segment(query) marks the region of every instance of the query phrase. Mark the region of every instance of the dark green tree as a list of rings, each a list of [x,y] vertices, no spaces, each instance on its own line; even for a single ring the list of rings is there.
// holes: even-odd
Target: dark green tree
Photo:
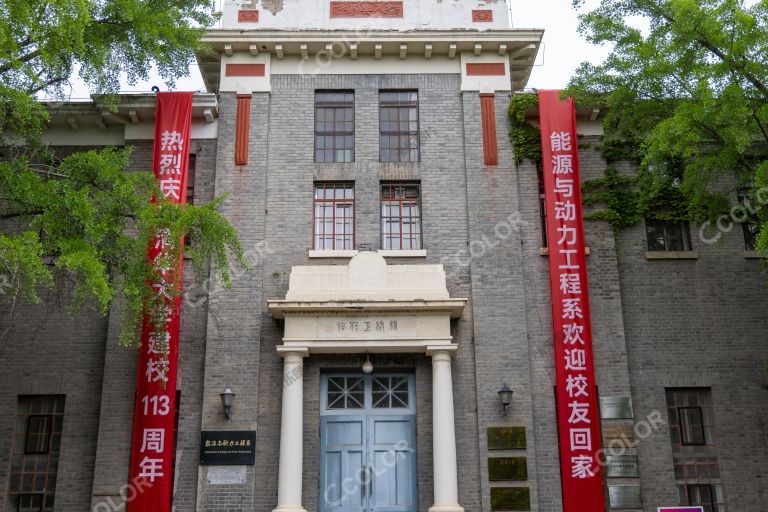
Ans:
[[[631,213],[657,214],[663,218],[685,217],[695,221],[710,220],[727,211],[735,190],[748,190],[751,195],[750,204],[761,225],[757,247],[768,256],[768,225],[766,219],[768,196],[768,31],[768,0],[747,3],[736,0],[603,0],[597,8],[580,15],[580,33],[591,43],[611,46],[610,54],[602,64],[581,63],[566,92],[574,95],[579,103],[606,106],[604,152],[608,158],[634,158],[639,165],[633,201],[640,208]],[[574,7],[579,8],[582,0],[574,0]],[[621,192],[626,193],[626,183],[621,183]]]
[[[150,285],[160,281],[159,267],[173,267],[181,244],[153,264],[147,261],[145,249],[159,231],[165,233],[167,240],[181,240],[187,234],[193,243],[185,249],[199,278],[206,277],[208,265],[223,283],[229,284],[232,258],[247,268],[235,228],[219,213],[224,197],[203,205],[176,205],[163,200],[151,202],[152,197],[162,197],[151,172],[126,172],[131,148],[112,148],[76,153],[59,160],[41,141],[49,115],[36,98],[37,93],[62,94],[71,77],[77,74],[96,92],[110,95],[119,91],[121,74],[130,82],[148,78],[148,71],[154,67],[170,86],[176,77],[186,74],[204,30],[213,23],[208,0],[0,0],[0,146],[3,154],[0,164],[0,303],[10,314],[9,323],[21,304],[39,302],[41,288],[52,286],[57,279],[71,282],[71,305],[75,311],[88,306],[105,315],[117,297],[124,299],[121,339],[124,344],[137,344],[144,311],[163,328],[163,299]],[[169,287],[168,296],[178,293],[177,287]]]

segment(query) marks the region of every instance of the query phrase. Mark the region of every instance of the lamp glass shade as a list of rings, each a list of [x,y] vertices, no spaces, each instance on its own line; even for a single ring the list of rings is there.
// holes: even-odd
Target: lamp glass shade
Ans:
[[[511,403],[513,392],[505,383],[498,392],[498,393],[503,405],[507,405]]]
[[[220,394],[223,406],[226,408],[230,408],[236,395],[230,388],[226,388],[224,392]]]

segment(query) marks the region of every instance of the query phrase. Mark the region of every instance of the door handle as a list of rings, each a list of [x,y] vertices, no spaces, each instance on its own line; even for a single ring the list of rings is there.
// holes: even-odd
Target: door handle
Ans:
[[[361,483],[362,489],[362,495],[364,498],[367,494],[367,467],[368,466],[365,465],[361,466],[361,473],[362,479]]]
[[[368,496],[372,498],[372,481],[373,471],[372,466],[370,463],[368,466],[368,474],[366,480],[367,480],[368,490]]]

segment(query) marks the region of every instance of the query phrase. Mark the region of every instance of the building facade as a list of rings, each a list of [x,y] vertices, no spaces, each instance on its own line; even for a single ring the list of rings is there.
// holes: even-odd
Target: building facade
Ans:
[[[512,510],[559,511],[564,507],[560,484],[549,274],[539,176],[535,162],[515,163],[506,110],[511,96],[524,88],[540,46],[542,31],[511,28],[506,3],[487,0],[363,1],[336,0],[226,1],[220,26],[204,37],[211,49],[197,59],[209,92],[194,95],[189,194],[197,204],[228,193],[224,213],[238,230],[253,269],[237,273],[229,290],[212,277],[201,287],[187,270],[182,315],[173,506],[177,511],[444,512]],[[596,375],[601,404],[606,510],[655,511],[662,506],[699,505],[707,512],[759,512],[768,510],[768,397],[763,370],[768,332],[765,279],[745,228],[726,230],[715,244],[694,225],[645,222],[616,234],[606,223],[585,225]],[[138,354],[117,345],[118,315],[70,317],[61,302],[67,287],[63,282],[37,306],[23,307],[0,345],[0,489],[4,490],[4,510],[123,511],[134,490],[128,485]],[[151,169],[154,105],[153,95],[124,95],[115,113],[98,103],[52,103],[47,142],[59,153],[106,145],[134,146],[132,169]],[[255,465],[201,464],[202,432],[255,431]],[[603,176],[606,165],[600,154],[600,110],[577,111],[582,181]],[[236,394],[231,420],[225,415],[219,395],[228,387]],[[505,385],[514,393],[505,405],[498,392]]]

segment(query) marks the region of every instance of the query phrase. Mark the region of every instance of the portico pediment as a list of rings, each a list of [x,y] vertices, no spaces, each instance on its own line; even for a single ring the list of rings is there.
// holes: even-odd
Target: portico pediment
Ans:
[[[388,265],[382,256],[373,252],[360,252],[346,266],[297,266],[292,268],[286,299],[267,301],[274,319],[285,319],[284,346],[278,350],[286,351],[301,347],[315,353],[330,352],[425,352],[428,346],[451,345],[450,319],[460,317],[467,299],[450,297],[446,287],[445,274],[442,265]]]

